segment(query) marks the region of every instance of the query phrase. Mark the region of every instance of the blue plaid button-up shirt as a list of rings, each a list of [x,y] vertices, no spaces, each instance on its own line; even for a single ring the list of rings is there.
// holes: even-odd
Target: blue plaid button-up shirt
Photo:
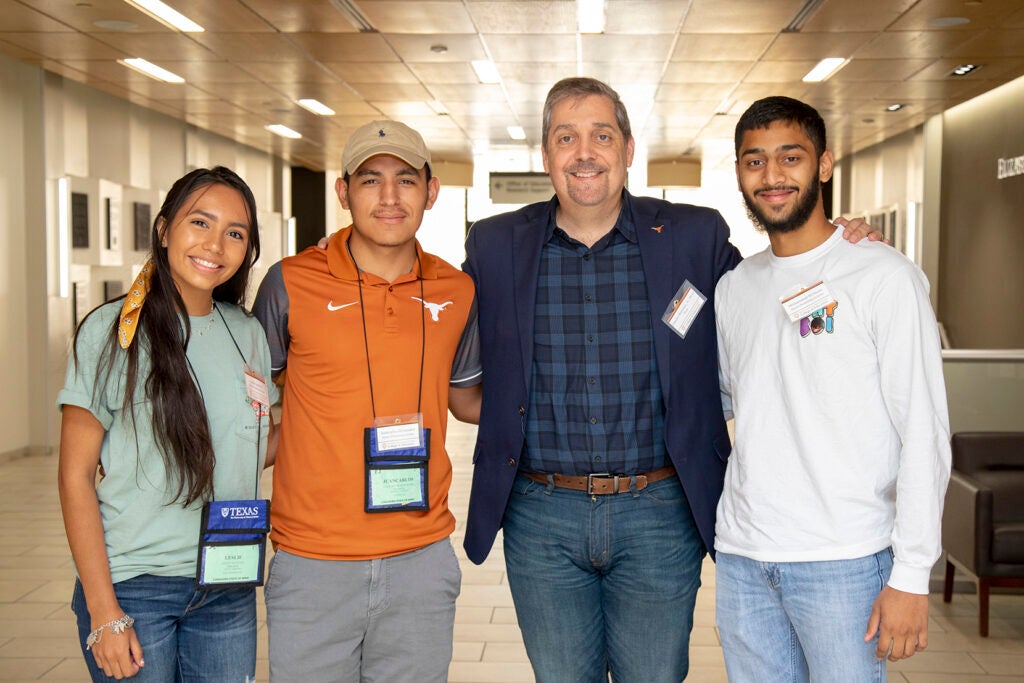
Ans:
[[[658,469],[668,463],[664,437],[664,407],[655,354],[651,314],[636,232],[627,211],[622,210],[614,229],[591,247],[573,239],[551,222],[550,235],[542,250],[535,311],[534,357],[531,373],[531,393],[521,467],[524,471],[576,475],[595,473],[636,474]]]

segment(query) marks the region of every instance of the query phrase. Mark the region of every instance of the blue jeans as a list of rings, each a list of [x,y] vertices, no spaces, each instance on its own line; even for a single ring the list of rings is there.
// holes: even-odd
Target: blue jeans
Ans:
[[[504,518],[504,548],[509,582],[523,638],[538,683],[586,683],[607,681],[609,672],[617,683],[678,683],[687,675],[689,638],[704,549],[680,483],[676,477],[657,482],[638,492],[598,496],[539,483],[517,476]]]
[[[716,615],[725,656],[728,677],[731,683],[759,682],[766,680],[785,682],[827,681],[831,683],[886,682],[885,660],[876,659],[877,637],[865,644],[864,637],[874,601],[886,584],[892,569],[893,556],[890,548],[872,555],[852,560],[805,562],[761,562],[735,555],[718,552],[716,567]]]
[[[131,681],[139,683],[247,683],[255,680],[256,638],[256,611],[255,590],[251,588],[196,590],[194,578],[142,575],[114,584],[115,594],[122,610],[135,619],[134,628],[142,648],[145,665]],[[85,650],[85,641],[91,629],[90,617],[80,581],[76,581],[71,607],[76,615],[81,646],[93,682],[114,681],[98,668],[91,652]]]

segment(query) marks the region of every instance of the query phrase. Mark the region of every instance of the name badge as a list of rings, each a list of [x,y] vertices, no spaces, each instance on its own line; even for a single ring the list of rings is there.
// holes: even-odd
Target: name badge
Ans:
[[[258,372],[246,365],[243,369],[246,389],[248,398],[252,401],[256,401],[266,407],[270,407],[270,399],[269,392],[266,381]]]
[[[662,321],[670,327],[680,338],[684,338],[706,301],[706,297],[686,279],[676,293],[662,317]]]
[[[779,299],[790,321],[795,322],[803,318],[835,301],[823,279],[811,285],[801,288],[793,294],[783,296]]]
[[[269,530],[269,501],[261,499],[252,500],[212,501],[204,505],[199,542],[199,552],[197,564],[196,583],[199,588],[228,588],[263,585],[266,550],[266,537]]]
[[[423,438],[422,413],[406,415],[376,418],[374,424],[376,449],[381,452],[392,451],[414,448],[421,448],[423,444]]]
[[[379,428],[367,428],[364,433],[365,473],[365,511],[369,513],[405,511],[429,511],[429,490],[428,473],[430,429],[421,429],[416,440],[421,445],[408,445],[404,447],[382,449],[378,440]]]

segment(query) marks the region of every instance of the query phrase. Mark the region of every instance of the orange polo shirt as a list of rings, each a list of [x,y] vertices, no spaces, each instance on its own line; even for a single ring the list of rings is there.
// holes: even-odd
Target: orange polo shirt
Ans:
[[[406,553],[447,537],[455,527],[447,502],[452,470],[445,448],[449,383],[455,353],[474,299],[474,287],[469,276],[416,245],[422,270],[422,287],[415,271],[390,283],[370,273],[359,273],[346,247],[352,227],[337,233],[326,250],[311,248],[282,261],[281,272],[287,295],[287,369],[280,439],[273,480],[271,539],[278,548],[313,559],[362,560]],[[367,350],[377,417],[417,413],[417,391],[421,369],[421,349],[425,349],[420,409],[425,427],[431,430],[428,470],[429,511],[365,513],[364,429],[373,425]]]

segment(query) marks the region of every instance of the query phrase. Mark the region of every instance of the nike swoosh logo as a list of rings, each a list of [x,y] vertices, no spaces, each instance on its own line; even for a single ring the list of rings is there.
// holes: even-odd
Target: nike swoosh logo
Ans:
[[[360,302],[356,301],[351,303],[334,306],[332,301],[327,304],[327,309],[330,311],[335,311],[354,305],[358,304]]]

